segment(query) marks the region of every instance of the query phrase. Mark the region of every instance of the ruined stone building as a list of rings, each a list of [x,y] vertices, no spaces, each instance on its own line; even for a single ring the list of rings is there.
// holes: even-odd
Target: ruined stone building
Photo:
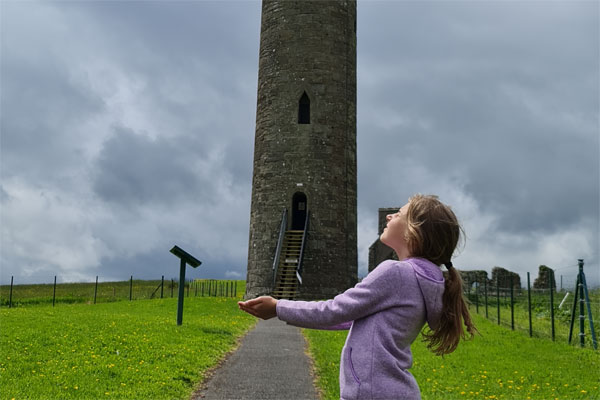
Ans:
[[[354,285],[357,279],[356,147],[356,1],[286,1],[264,0],[262,4],[256,122],[248,258],[246,298],[267,294],[282,298],[323,299],[331,297]]]
[[[383,232],[387,222],[386,217],[389,214],[397,213],[400,207],[393,208],[378,208],[378,237],[369,248],[368,272],[370,272],[383,261],[389,259],[393,259],[397,260],[398,258],[394,250],[381,242],[379,238]]]

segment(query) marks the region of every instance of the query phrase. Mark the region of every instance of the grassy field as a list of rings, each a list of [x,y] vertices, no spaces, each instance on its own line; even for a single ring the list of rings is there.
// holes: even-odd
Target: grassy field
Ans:
[[[255,323],[255,319],[237,310],[236,302],[244,293],[244,281],[235,281],[237,298],[208,297],[208,281],[198,282],[186,292],[183,326],[176,326],[177,287],[171,299],[170,280],[165,282],[163,293],[164,299],[160,299],[160,281],[132,281],[134,301],[129,301],[129,281],[99,283],[97,304],[93,304],[94,283],[57,284],[57,305],[52,307],[53,285],[20,285],[14,287],[12,309],[0,307],[0,399],[136,399],[140,398],[163,399],[188,398],[207,371],[235,346],[237,339]],[[600,352],[566,345],[566,331],[570,318],[557,306],[563,296],[555,296],[557,343],[542,337],[550,335],[550,311],[546,294],[535,293],[533,297],[533,316],[534,338],[528,338],[527,297],[519,296],[515,308],[516,332],[510,331],[510,303],[501,298],[501,326],[497,324],[496,298],[488,298],[488,320],[482,303],[474,317],[482,336],[461,345],[456,352],[443,358],[434,356],[419,340],[413,346],[415,363],[412,371],[421,386],[423,399],[481,398],[486,399],[600,399],[599,383]],[[306,330],[324,399],[339,399],[338,375],[340,353],[347,333]],[[211,295],[226,295],[230,283],[213,281]],[[600,290],[591,291],[595,323],[600,297]],[[8,305],[8,286],[0,288],[0,304]],[[578,344],[578,326],[576,321],[574,342]],[[566,308],[571,312],[572,298]]]
[[[468,398],[491,399],[600,399],[600,352],[586,348],[582,349],[546,339],[530,338],[524,333],[510,330],[478,315],[474,315],[474,320],[481,334],[472,341],[462,343],[455,352],[442,358],[432,354],[418,338],[413,345],[414,364],[411,371],[419,383],[423,399],[464,399]],[[309,348],[314,360],[319,385],[323,392],[323,399],[339,399],[339,358],[347,332],[303,330],[309,342]]]
[[[56,285],[56,294],[54,294],[54,284],[37,284],[17,285],[13,286],[12,301],[12,307],[36,305],[52,304],[55,296],[55,304],[93,303],[95,293],[97,303],[112,302],[130,299],[130,291],[132,300],[160,298],[162,293],[163,298],[178,297],[178,282],[169,279],[164,281],[163,287],[161,280],[141,280],[110,282],[98,282],[97,293],[95,282],[85,283],[61,283]],[[191,283],[187,282],[185,295],[190,297],[203,296],[231,297],[235,293],[239,298],[243,295],[245,288],[245,281],[230,281],[196,280]],[[8,306],[10,299],[10,285],[0,285],[0,306]]]
[[[182,327],[176,325],[177,298],[170,299],[124,301],[92,305],[82,304],[8,308],[0,308],[0,399],[165,399],[188,398],[206,371],[212,367],[229,351],[235,347],[237,339],[256,323],[256,319],[237,310],[236,299],[206,297],[191,297],[185,299]]]
[[[527,290],[513,294],[514,314],[511,316],[510,298],[505,291],[499,300],[494,296],[488,296],[487,316],[493,322],[498,323],[498,303],[500,307],[500,325],[510,328],[514,325],[515,329],[529,334],[529,315]],[[549,290],[534,290],[531,295],[531,314],[532,336],[552,338],[552,319],[550,295]],[[574,297],[571,292],[560,309],[560,302],[565,298],[566,292],[554,292],[553,304],[555,340],[563,342],[568,340]],[[600,289],[589,290],[590,301],[594,327],[597,337],[600,336]],[[486,315],[484,296],[480,295],[477,297],[470,293],[469,299],[473,305],[471,310],[475,313],[477,309],[475,305],[479,301],[479,315]],[[579,305],[577,305],[573,331],[572,342],[578,345],[579,323]],[[585,318],[584,331],[586,335],[586,343],[591,343],[590,328],[586,306],[585,311]]]

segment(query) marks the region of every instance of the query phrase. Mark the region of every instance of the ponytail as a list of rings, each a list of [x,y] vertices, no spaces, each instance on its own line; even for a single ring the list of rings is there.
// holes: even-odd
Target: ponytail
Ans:
[[[445,276],[445,287],[442,299],[442,314],[438,326],[433,330],[423,334],[428,348],[438,355],[449,354],[456,349],[461,339],[471,338],[478,332],[472,322],[467,305],[463,297],[462,280],[459,271],[454,268],[450,260],[461,236],[462,229],[453,211],[447,206],[439,201],[437,196],[415,195],[410,198],[407,213],[407,243],[410,254],[414,257],[423,257],[437,265],[445,264],[449,272]]]
[[[445,281],[445,289],[443,295],[443,299],[442,314],[438,325],[435,330],[423,334],[427,343],[427,347],[437,355],[442,355],[452,353],[457,347],[461,338],[467,340],[467,332],[470,340],[477,331],[471,319],[468,308],[462,293],[462,279],[459,272],[450,262],[446,264],[448,271]],[[466,333],[463,327],[463,322],[466,329]]]

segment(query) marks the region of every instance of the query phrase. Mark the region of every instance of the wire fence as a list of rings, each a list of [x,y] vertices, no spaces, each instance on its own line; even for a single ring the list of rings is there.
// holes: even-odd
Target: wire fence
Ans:
[[[510,329],[526,332],[532,337],[545,337],[557,341],[567,342],[577,346],[598,348],[597,343],[600,326],[600,288],[588,290],[588,296],[580,296],[581,288],[578,284],[577,278],[561,279],[555,284],[552,278],[546,288],[532,288],[531,279],[528,272],[528,281],[525,287],[506,285],[500,286],[497,282],[485,280],[465,287],[465,295],[469,300],[471,310]],[[596,341],[594,345],[592,331],[596,337]]]
[[[135,280],[131,275],[129,280],[113,282],[98,282],[98,276],[94,282],[66,283],[56,283],[56,276],[53,283],[47,284],[15,284],[13,277],[10,285],[0,285],[0,307],[11,307],[51,304],[51,305],[81,303],[93,304],[101,302],[110,302],[128,300],[136,300],[178,297],[179,282],[175,279],[165,280],[164,276],[158,280]],[[243,295],[245,288],[245,281],[202,279],[185,281],[184,296],[189,297],[227,297],[236,298]]]
[[[506,279],[489,280],[485,277],[465,286],[465,295],[470,303],[471,310],[510,329],[526,332],[532,337],[545,337],[585,347],[593,347],[592,326],[596,336],[600,333],[600,288],[589,290],[586,296],[582,294],[577,276],[560,274],[556,280],[554,272],[546,288],[533,288],[528,272],[528,283],[523,289],[520,284],[507,283]],[[11,285],[0,285],[0,307],[11,307],[47,304],[55,305],[60,304],[110,302],[117,301],[177,297],[179,283],[176,279],[165,280],[164,276],[159,280],[134,280],[132,275],[128,281],[98,282],[98,276],[94,282],[72,283],[57,283],[43,284],[30,284],[16,285],[11,277]],[[197,279],[184,282],[184,296],[189,297],[222,297],[241,298],[245,291],[245,281]]]

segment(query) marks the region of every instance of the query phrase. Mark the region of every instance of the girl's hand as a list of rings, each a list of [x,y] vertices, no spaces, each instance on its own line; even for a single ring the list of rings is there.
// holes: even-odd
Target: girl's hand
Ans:
[[[263,296],[244,302],[237,302],[240,309],[252,315],[265,320],[272,318],[277,316],[276,312],[276,308],[277,300],[269,296]]]

